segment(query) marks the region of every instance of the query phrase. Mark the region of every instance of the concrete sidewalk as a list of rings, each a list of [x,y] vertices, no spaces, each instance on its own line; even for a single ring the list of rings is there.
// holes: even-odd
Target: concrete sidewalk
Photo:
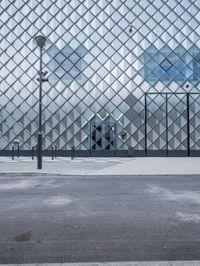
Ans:
[[[28,157],[16,158],[12,161],[10,157],[0,157],[0,173],[3,174],[49,174],[72,175],[120,175],[118,176],[125,175],[200,175],[200,157],[158,157],[151,157],[115,158],[77,158],[73,160],[70,158],[57,158],[53,160],[48,157],[43,157],[43,170],[37,170],[37,159],[33,160]]]
[[[198,266],[200,265],[200,261],[165,261],[159,262],[160,261],[156,261],[152,262],[119,262],[99,263],[95,262],[91,263],[52,263],[32,264],[8,264],[6,265],[13,266]],[[0,266],[3,266],[3,264],[0,264]]]

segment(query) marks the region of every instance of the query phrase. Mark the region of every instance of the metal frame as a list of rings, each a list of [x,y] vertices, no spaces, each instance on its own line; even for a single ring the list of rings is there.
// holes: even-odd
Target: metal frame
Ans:
[[[148,92],[144,94],[145,100],[145,120],[144,118],[145,124],[145,156],[148,156],[147,137],[147,132],[148,116],[147,118],[148,109],[147,96],[150,95],[165,95],[166,103],[166,110],[165,108],[166,116],[165,115],[166,123],[166,153],[167,157],[169,156],[168,141],[169,143],[168,134],[168,130],[169,132],[168,125],[168,95],[184,95],[186,98],[186,103],[187,109],[186,107],[187,113],[187,154],[188,158],[191,154],[190,135],[190,95],[200,95],[200,92]]]

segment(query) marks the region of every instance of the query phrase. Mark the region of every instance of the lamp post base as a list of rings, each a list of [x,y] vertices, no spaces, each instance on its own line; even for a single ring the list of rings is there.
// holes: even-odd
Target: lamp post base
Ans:
[[[40,169],[38,170],[42,169],[42,134],[40,131],[38,134],[38,158],[37,165],[37,169]]]

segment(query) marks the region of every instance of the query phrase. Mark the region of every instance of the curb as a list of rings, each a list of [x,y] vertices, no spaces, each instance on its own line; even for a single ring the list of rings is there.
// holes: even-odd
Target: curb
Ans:
[[[82,174],[78,173],[57,173],[41,172],[37,171],[39,172],[0,172],[0,176],[8,176],[12,177],[19,176],[54,176],[73,177],[71,176],[78,177],[99,177],[106,178],[110,176],[111,177],[125,177],[129,178],[140,177],[146,176],[144,177],[158,177],[162,176],[163,177],[174,177],[193,176],[200,177],[200,173],[198,174],[189,174],[191,173],[181,174],[182,173],[176,174],[172,173],[168,174],[161,173],[149,174],[114,174],[108,173],[96,174],[86,173]]]
[[[147,261],[145,262],[106,262],[102,263],[96,262],[89,263],[91,262],[85,263],[45,263],[39,264],[41,263],[29,264],[0,264],[0,266],[4,266],[8,265],[11,266],[198,266],[200,265],[200,261]]]

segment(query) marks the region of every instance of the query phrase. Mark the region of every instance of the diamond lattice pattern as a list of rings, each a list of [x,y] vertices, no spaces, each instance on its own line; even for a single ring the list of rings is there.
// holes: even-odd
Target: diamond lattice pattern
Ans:
[[[190,82],[187,91],[199,92],[200,34],[200,9],[198,0],[156,0],[152,1],[144,0],[137,1],[131,0],[89,0],[85,1],[79,0],[50,0],[38,1],[7,0],[0,2],[0,77],[0,149],[10,149],[14,138],[19,137],[21,149],[30,149],[37,144],[38,116],[38,84],[37,79],[39,64],[39,51],[32,39],[38,34],[43,34],[49,38],[43,54],[44,69],[49,71],[49,82],[43,85],[43,143],[45,149],[50,149],[52,144],[57,145],[59,149],[70,149],[74,144],[77,149],[85,150],[90,149],[90,124],[114,124],[116,128],[116,149],[126,149],[131,146],[138,150],[144,150],[145,141],[144,126],[144,92],[182,92],[186,90],[185,83]],[[170,149],[186,149],[185,108],[185,96],[172,95],[168,105],[169,119],[169,129],[168,136]],[[148,148],[154,150],[165,149],[166,127],[163,115],[165,104],[164,96],[150,98],[148,103],[149,121],[147,130],[148,138]],[[200,149],[199,135],[200,129],[200,108],[198,96],[191,97],[191,149]],[[125,139],[119,138],[122,131],[127,133]]]

